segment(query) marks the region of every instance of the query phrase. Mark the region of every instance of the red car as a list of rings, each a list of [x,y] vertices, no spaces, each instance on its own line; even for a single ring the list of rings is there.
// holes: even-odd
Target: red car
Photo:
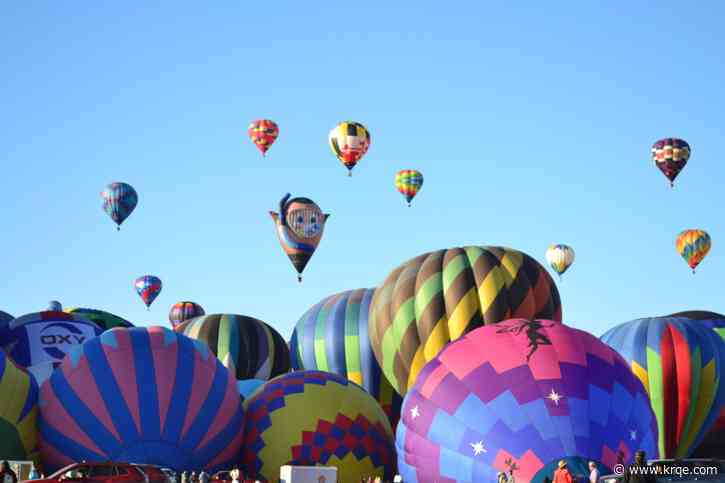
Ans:
[[[169,479],[167,475],[160,469],[162,468],[152,465],[138,464],[134,464],[135,467],[140,468],[143,472],[148,478],[148,483],[169,483]]]
[[[212,475],[210,479],[210,483],[228,483],[232,481],[232,479],[229,471],[220,471]]]
[[[102,462],[94,462],[90,463],[78,463],[67,466],[46,478],[36,480],[28,481],[28,483],[139,483],[150,483],[149,479],[140,469],[133,465],[125,463]]]

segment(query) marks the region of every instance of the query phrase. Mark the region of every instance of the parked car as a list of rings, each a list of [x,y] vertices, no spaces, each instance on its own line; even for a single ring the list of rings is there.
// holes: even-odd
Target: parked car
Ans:
[[[210,483],[229,483],[233,480],[232,479],[230,475],[230,471],[219,471],[211,476],[210,481]]]
[[[125,463],[103,462],[93,462],[89,463],[78,463],[69,465],[61,469],[44,479],[33,480],[28,483],[72,483],[76,482],[91,483],[150,483],[148,478],[140,469],[133,465]]]
[[[161,470],[167,475],[169,483],[177,483],[178,479],[177,477],[177,473],[173,470],[169,468],[162,467]]]
[[[159,467],[154,465],[140,464],[135,464],[133,465],[142,470],[144,474],[148,477],[148,483],[170,483],[167,474]]]

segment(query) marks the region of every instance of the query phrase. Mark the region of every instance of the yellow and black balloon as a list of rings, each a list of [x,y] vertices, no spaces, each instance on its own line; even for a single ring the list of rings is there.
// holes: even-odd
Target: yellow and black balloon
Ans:
[[[371,142],[371,137],[369,132],[361,123],[350,121],[340,122],[336,127],[332,129],[329,135],[329,143],[333,152],[348,170],[348,176],[351,176],[352,170],[367,152]]]

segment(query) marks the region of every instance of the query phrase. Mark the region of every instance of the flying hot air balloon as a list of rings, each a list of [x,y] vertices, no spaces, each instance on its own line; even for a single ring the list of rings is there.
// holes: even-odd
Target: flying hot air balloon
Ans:
[[[362,124],[350,121],[342,122],[332,129],[329,135],[329,143],[333,152],[348,170],[348,176],[351,176],[352,170],[355,166],[366,153],[369,148],[371,141],[370,133]]]
[[[145,275],[136,279],[134,285],[137,292],[146,306],[148,311],[150,306],[158,296],[162,289],[162,282],[158,277],[151,275]]]
[[[694,275],[696,268],[709,252],[711,247],[711,239],[709,235],[706,231],[698,229],[689,229],[681,232],[676,239],[676,248],[678,252],[691,268]]]
[[[654,143],[651,150],[651,157],[655,164],[670,182],[671,187],[673,187],[675,179],[684,167],[689,159],[691,151],[688,143],[682,139],[674,138],[663,138]]]
[[[138,195],[134,188],[128,184],[120,182],[115,182],[108,185],[101,195],[103,199],[103,209],[117,225],[117,230],[120,230],[120,226],[124,221],[134,210],[138,202]]]
[[[183,322],[189,319],[205,315],[204,309],[197,303],[188,301],[183,301],[175,304],[171,307],[169,315],[169,321],[174,329]]]
[[[556,271],[560,278],[572,264],[575,259],[575,252],[571,247],[563,244],[554,244],[548,248],[545,255],[547,263],[549,264],[554,271]]]
[[[265,119],[253,121],[248,128],[248,135],[252,141],[264,156],[266,156],[266,151],[270,148],[277,138],[279,134],[279,129],[277,124],[273,121]]]
[[[422,173],[416,170],[409,170],[407,169],[399,171],[396,175],[395,182],[396,189],[405,197],[409,207],[411,206],[411,201],[421,189],[424,181]]]
[[[302,282],[302,273],[320,242],[329,214],[324,214],[318,205],[308,198],[298,197],[290,199],[291,194],[287,193],[279,203],[279,213],[269,211],[276,226],[278,237],[283,249],[291,261],[298,274],[298,281]]]

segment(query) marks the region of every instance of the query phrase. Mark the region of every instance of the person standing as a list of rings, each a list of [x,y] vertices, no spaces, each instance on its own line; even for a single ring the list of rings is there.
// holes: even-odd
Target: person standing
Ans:
[[[17,475],[12,470],[8,462],[9,461],[3,461],[0,465],[0,483],[17,483],[18,481]]]
[[[646,461],[646,453],[642,450],[638,450],[635,454],[635,461],[626,469],[624,477],[624,483],[655,483],[656,481],[655,477],[647,470],[649,466]]]
[[[599,479],[600,475],[600,473],[594,461],[589,461],[588,466],[590,471],[589,478],[590,483],[597,483]]]
[[[237,466],[231,470],[229,474],[232,479],[232,483],[239,483],[240,473],[240,472]]]
[[[560,460],[558,463],[558,469],[554,472],[554,476],[553,483],[573,483],[573,479],[571,474],[568,469],[567,464],[565,460]]]
[[[209,477],[208,473],[205,472],[205,470],[202,470],[199,474],[199,483],[209,483]]]
[[[31,468],[29,474],[29,480],[35,480],[40,478],[40,475],[33,463],[31,466]]]

